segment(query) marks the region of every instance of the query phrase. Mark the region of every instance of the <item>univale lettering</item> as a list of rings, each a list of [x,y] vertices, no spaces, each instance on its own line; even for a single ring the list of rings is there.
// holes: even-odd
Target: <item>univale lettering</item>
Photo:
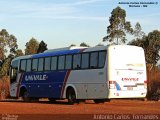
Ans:
[[[26,81],[41,80],[46,80],[47,79],[47,75],[26,75],[25,78]]]

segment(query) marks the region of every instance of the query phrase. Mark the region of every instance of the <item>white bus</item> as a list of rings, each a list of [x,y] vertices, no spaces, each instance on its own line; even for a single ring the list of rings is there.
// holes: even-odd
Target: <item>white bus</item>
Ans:
[[[125,45],[112,45],[110,46],[99,46],[87,48],[82,47],[74,47],[62,49],[50,50],[43,53],[26,56],[18,57],[12,60],[11,64],[10,73],[11,84],[10,87],[10,95],[17,98],[22,97],[24,101],[28,101],[32,99],[47,98],[52,101],[59,99],[68,99],[69,104],[73,104],[79,100],[93,100],[97,103],[104,102],[107,100],[114,98],[143,98],[146,96],[147,90],[146,65],[145,63],[144,50],[140,47]]]

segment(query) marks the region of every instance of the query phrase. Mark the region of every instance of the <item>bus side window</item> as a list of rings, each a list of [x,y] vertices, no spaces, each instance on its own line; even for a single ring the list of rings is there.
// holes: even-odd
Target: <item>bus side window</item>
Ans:
[[[26,68],[26,72],[30,72],[31,70],[31,59],[28,59],[27,62]]]
[[[72,67],[72,55],[67,55],[66,58],[65,65],[65,69],[71,69]]]
[[[97,68],[98,58],[98,52],[94,52],[90,54],[90,68],[93,69]]]
[[[51,60],[51,70],[57,70],[57,57],[52,57]]]
[[[64,70],[64,68],[65,56],[59,56],[58,59],[59,57],[58,62],[58,70]]]
[[[89,67],[89,53],[83,53],[82,56],[82,61],[81,68],[84,69],[88,69]]]
[[[45,62],[44,69],[45,71],[49,71],[50,69],[51,59],[52,58],[48,57],[46,59],[45,57]]]
[[[73,56],[73,69],[80,69],[81,67],[81,54],[77,54]]]
[[[37,71],[38,63],[38,59],[33,59],[32,62],[32,71]]]
[[[38,71],[43,71],[44,63],[44,58],[39,58],[38,65]]]
[[[98,66],[100,68],[104,67],[105,62],[106,58],[106,52],[104,51],[100,52],[99,51],[99,55]]]
[[[20,72],[25,72],[26,70],[26,60],[21,60],[20,68]]]

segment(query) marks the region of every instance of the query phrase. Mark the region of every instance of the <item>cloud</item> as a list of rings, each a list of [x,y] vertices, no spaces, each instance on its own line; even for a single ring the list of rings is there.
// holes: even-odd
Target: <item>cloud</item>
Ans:
[[[41,3],[30,1],[19,1],[15,0],[15,4],[13,1],[8,2],[6,1],[0,1],[0,12],[5,14],[6,20],[9,17],[21,19],[26,18],[32,18],[37,19],[35,18],[50,19],[65,19],[82,20],[94,20],[101,21],[106,19],[100,16],[87,16],[83,15],[84,13],[82,8],[81,10],[81,5],[92,4],[93,4],[104,1],[106,0],[79,0],[75,2],[60,3]],[[5,9],[8,8],[10,9]],[[15,5],[16,4],[18,5]]]
[[[74,3],[68,4],[71,5],[78,5],[89,4],[103,1],[107,1],[105,0],[84,0],[82,1],[82,0]]]
[[[146,15],[145,15],[141,17],[134,17],[130,19],[127,19],[131,22],[133,29],[135,25],[138,21],[140,23],[143,31],[147,34],[152,31],[156,29],[160,30],[158,29],[160,28],[159,21],[159,16],[156,16],[156,14],[154,14],[155,16],[150,17]]]
[[[104,21],[107,19],[104,17],[90,16],[49,16],[47,17],[46,15],[46,18],[53,19],[67,19],[80,20],[89,20],[100,21]]]
[[[24,2],[17,3],[17,5],[10,3],[4,2],[0,2],[0,14],[1,12],[0,18],[3,14],[3,17],[10,18],[16,18],[14,17],[22,18],[27,17],[25,18],[29,17],[34,18],[37,16],[45,17],[48,16],[66,15],[71,14],[75,12],[76,12],[76,8],[75,7],[62,4],[46,4],[31,2],[26,2],[22,1]]]
[[[46,3],[44,2],[40,3],[33,1],[24,1],[17,0],[13,1],[0,1],[0,12],[12,13],[17,12],[40,12],[45,13],[42,11],[51,12],[63,13],[72,12],[74,11],[78,8],[75,6],[79,5],[83,5],[88,4],[95,3],[103,1],[107,1],[105,0],[79,0],[75,2],[71,2],[70,0],[70,2],[62,3],[52,3],[54,2]]]
[[[160,13],[158,12],[159,13],[155,13],[147,14],[143,15],[143,17],[158,17],[159,16],[160,18]]]
[[[156,23],[160,23],[158,22],[160,17],[160,13],[152,13],[150,14],[145,14],[140,16],[136,15],[138,16],[134,16],[130,17],[129,21],[130,21],[135,24],[138,22],[141,24],[146,25],[154,25]]]

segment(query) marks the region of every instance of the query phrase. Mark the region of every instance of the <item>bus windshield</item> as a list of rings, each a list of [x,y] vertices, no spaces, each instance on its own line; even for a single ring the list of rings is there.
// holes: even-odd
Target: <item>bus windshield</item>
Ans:
[[[112,53],[111,59],[112,61],[111,67],[115,69],[131,69],[136,70],[134,69],[140,70],[144,70],[145,68],[145,61],[144,52],[142,48],[132,47],[128,48],[130,47],[122,47],[120,48],[116,47]]]
[[[18,60],[16,60],[11,63],[10,73],[10,77],[11,83],[16,82],[16,80],[18,69]]]

